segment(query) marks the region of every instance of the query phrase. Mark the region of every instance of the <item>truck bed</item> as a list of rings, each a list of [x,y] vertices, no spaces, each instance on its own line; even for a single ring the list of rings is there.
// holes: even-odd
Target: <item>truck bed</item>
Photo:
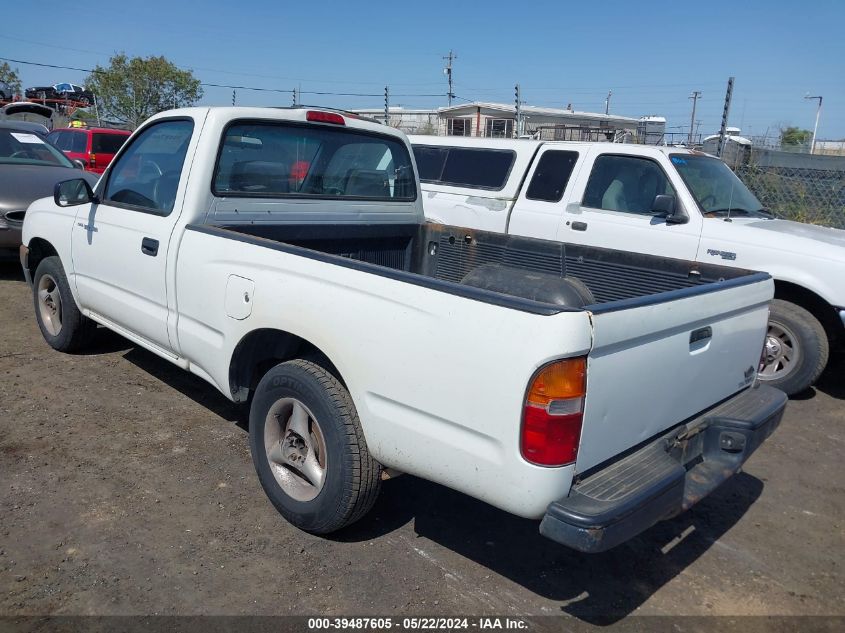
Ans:
[[[195,225],[189,229],[213,233],[342,265],[363,266],[374,273],[398,276],[409,282],[513,308],[544,314],[556,313],[570,308],[535,299],[515,288],[504,294],[460,284],[472,270],[492,264],[549,275],[575,277],[587,286],[595,298],[595,303],[583,307],[595,312],[604,312],[665,301],[684,295],[704,293],[721,288],[759,281],[764,273],[610,249],[598,248],[431,223],[420,225],[298,225],[249,223],[245,224]]]

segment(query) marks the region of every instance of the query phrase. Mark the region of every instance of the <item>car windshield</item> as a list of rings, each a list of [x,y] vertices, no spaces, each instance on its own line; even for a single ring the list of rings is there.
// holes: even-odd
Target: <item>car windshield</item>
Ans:
[[[705,216],[741,216],[770,217],[771,215],[754,195],[724,162],[715,157],[687,154],[672,154],[670,158],[672,163],[688,186]]]
[[[0,164],[16,164],[73,167],[72,163],[57,149],[29,130],[0,129]]]

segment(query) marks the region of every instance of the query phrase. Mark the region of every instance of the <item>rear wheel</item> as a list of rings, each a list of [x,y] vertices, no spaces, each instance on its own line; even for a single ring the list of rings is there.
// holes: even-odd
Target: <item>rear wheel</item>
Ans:
[[[348,392],[339,381],[324,368],[305,360],[294,360],[277,365],[264,376],[256,388],[250,411],[250,445],[253,461],[261,484],[276,509],[293,525],[312,533],[329,533],[345,527],[362,517],[374,504],[380,488],[381,467],[369,454],[354,405]]]
[[[820,322],[806,309],[785,300],[776,299],[772,302],[764,351],[763,368],[759,375],[760,380],[780,389],[790,395],[799,393],[810,387],[819,377],[827,364],[829,353],[829,345],[826,333]]]
[[[96,324],[85,317],[79,310],[71,293],[65,273],[58,256],[51,256],[42,260],[37,266],[33,280],[33,297],[37,323],[46,342],[56,350],[66,352],[76,351],[86,346],[91,340],[96,329]]]

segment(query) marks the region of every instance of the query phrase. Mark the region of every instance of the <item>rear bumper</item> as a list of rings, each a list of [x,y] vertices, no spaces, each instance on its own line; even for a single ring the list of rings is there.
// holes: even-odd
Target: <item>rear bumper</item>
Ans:
[[[573,486],[568,497],[550,504],[540,526],[540,532],[548,538],[583,552],[599,552],[607,550],[633,537],[658,522],[681,513],[699,501],[740,470],[742,465],[780,423],[787,400],[785,393],[766,385],[758,385],[743,392],[632,453],[592,474]]]

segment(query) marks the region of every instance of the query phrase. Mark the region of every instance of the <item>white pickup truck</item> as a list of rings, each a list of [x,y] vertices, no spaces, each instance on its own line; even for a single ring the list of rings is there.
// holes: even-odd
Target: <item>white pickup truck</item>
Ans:
[[[792,395],[803,391],[815,382],[827,364],[829,354],[843,340],[845,317],[845,231],[774,219],[724,163],[705,154],[680,148],[606,143],[552,142],[451,137],[411,136],[420,173],[426,216],[434,221],[511,234],[645,253],[697,262],[711,262],[769,272],[776,284],[765,348],[766,355],[760,378]]]
[[[603,551],[690,506],[733,474],[780,422],[785,394],[755,381],[773,283],[768,274],[677,261],[425,223],[410,144],[401,132],[349,115],[318,109],[193,108],[162,113],[149,120],[126,142],[93,191],[82,179],[58,184],[53,198],[33,202],[25,218],[20,260],[32,286],[37,323],[49,345],[68,352],[86,345],[97,323],[199,376],[234,401],[249,403],[250,447],[258,476],[273,505],[294,525],[315,533],[332,532],[360,518],[374,503],[382,478],[398,470],[438,482],[520,516],[541,519],[542,534],[583,551]]]

